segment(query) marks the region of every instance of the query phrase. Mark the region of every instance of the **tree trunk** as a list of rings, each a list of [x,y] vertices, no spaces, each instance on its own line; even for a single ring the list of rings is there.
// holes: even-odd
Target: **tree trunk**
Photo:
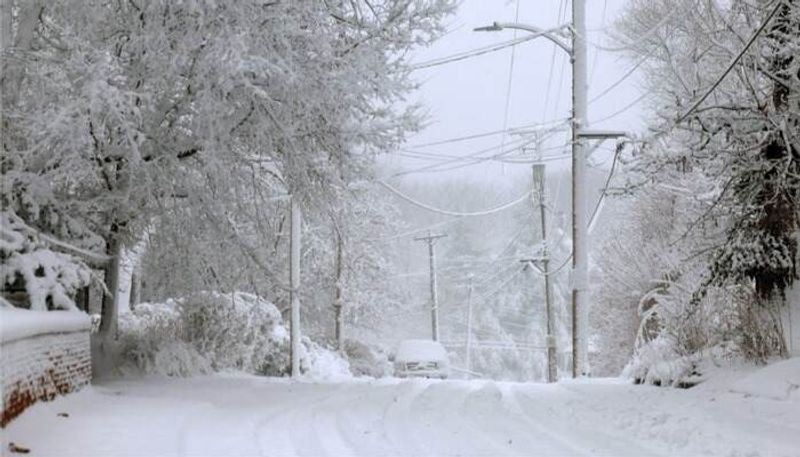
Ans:
[[[118,327],[117,323],[119,298],[119,285],[120,261],[123,247],[121,242],[117,239],[116,230],[112,230],[113,236],[108,242],[107,253],[114,258],[105,266],[105,285],[108,292],[103,294],[101,313],[101,320],[99,330],[91,339],[93,379],[101,379],[110,372],[113,367],[112,345],[117,336]]]

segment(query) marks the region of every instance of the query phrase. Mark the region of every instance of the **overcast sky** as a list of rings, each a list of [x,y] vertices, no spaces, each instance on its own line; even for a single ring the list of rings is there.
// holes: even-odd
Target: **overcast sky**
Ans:
[[[505,143],[507,150],[526,140],[517,135],[500,135],[427,147],[416,147],[421,144],[503,129],[504,119],[507,128],[568,118],[570,107],[570,67],[567,54],[548,40],[540,38],[515,46],[512,72],[512,48],[508,48],[469,59],[415,71],[414,76],[422,87],[411,99],[422,104],[429,110],[429,126],[409,139],[405,148],[439,155],[462,156]],[[412,59],[415,64],[486,46],[514,38],[514,31],[506,29],[498,32],[474,32],[473,28],[498,22],[514,22],[518,2],[506,0],[464,0],[456,14],[447,23],[448,33],[429,48],[417,52]],[[612,30],[615,19],[622,13],[627,0],[587,0],[587,26],[589,34],[589,100],[623,77],[634,64],[620,54],[598,49],[594,44],[609,44],[607,33]],[[591,128],[638,130],[642,128],[642,110],[638,103],[608,120],[600,121],[634,102],[641,94],[638,75],[634,74],[605,95],[589,104]],[[460,176],[501,182],[511,175],[530,173],[530,165],[484,162],[476,165],[437,172],[417,172],[392,181],[399,183],[411,179],[439,179]],[[570,21],[571,7],[569,0],[519,0],[519,15],[516,21],[547,29]],[[566,142],[569,133],[563,130],[545,142],[544,157],[564,155],[564,159],[547,161],[550,172],[569,168],[568,149],[558,147]],[[382,159],[394,169],[413,170],[436,162],[392,155]],[[610,154],[600,151],[593,159],[601,166]],[[518,31],[517,38],[528,32]],[[489,150],[484,156],[499,152]],[[464,162],[453,162],[449,168]]]

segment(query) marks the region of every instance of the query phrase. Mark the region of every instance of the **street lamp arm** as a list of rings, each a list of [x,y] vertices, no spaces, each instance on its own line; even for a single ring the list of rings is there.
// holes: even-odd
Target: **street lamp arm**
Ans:
[[[545,30],[538,27],[526,24],[516,23],[508,23],[494,22],[491,26],[475,28],[474,31],[499,31],[506,28],[523,30],[545,38],[557,45],[571,56],[572,54],[572,48],[557,37],[556,37],[555,33],[563,29],[565,26],[560,26],[556,28]]]

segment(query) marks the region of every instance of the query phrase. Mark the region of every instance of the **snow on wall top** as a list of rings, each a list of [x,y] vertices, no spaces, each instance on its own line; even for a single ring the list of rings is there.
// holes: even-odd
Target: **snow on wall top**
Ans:
[[[0,344],[36,335],[52,333],[62,333],[89,330],[91,326],[91,318],[86,314],[79,311],[34,311],[8,307],[0,309]]]

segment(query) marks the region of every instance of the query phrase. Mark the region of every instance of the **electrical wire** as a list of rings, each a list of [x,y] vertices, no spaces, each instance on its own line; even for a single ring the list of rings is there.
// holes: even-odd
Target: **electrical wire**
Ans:
[[[488,161],[506,161],[510,163],[536,163],[531,159],[509,159],[504,157],[512,153],[520,150],[524,150],[524,147],[536,141],[536,138],[530,139],[523,138],[514,142],[515,146],[490,156],[479,157],[480,154],[498,149],[494,146],[484,149],[462,156],[456,156],[438,155],[443,159],[441,162],[422,166],[414,169],[398,172],[391,175],[385,179],[393,178],[415,173],[428,172],[439,172],[462,168],[474,165]],[[419,151],[410,151],[412,154],[436,157],[437,154],[427,153],[423,153]],[[564,145],[557,146],[540,150],[562,149]],[[555,130],[538,139],[549,138]],[[450,167],[442,168],[443,166],[459,162],[461,163]],[[549,158],[546,160],[561,160],[561,158]]]
[[[598,94],[593,97],[588,101],[588,105],[590,105],[601,98],[608,94],[635,73],[635,71],[651,57],[656,48],[652,48],[647,54],[643,56],[622,76],[616,81],[608,86],[604,89]]]
[[[542,112],[542,121],[546,118],[550,100],[550,96],[551,88],[552,84],[553,72],[555,65],[555,59],[558,48],[556,44],[552,42],[552,48],[551,61],[549,69],[547,87],[545,93],[545,99],[544,108]],[[557,15],[557,22],[561,22],[562,11],[566,6],[566,0],[561,0],[559,5],[559,9]]]
[[[448,170],[476,164],[487,161],[490,161],[516,151],[533,142],[534,140],[527,140],[523,138],[514,142],[516,146],[487,157],[477,157],[484,153],[497,150],[497,145],[487,148],[456,158],[445,160],[437,164],[433,164],[422,166],[418,168],[395,173],[389,177],[391,178],[427,171],[431,172]],[[468,160],[472,159],[469,164],[443,169],[436,169],[442,166],[456,162]]]
[[[563,125],[569,119],[563,118],[547,123],[543,122],[539,123],[534,123],[517,127],[486,132],[470,135],[434,141],[426,143],[416,144],[407,146],[410,148],[421,148],[464,141],[469,140],[506,133],[531,133],[529,129],[547,129]]]
[[[727,76],[749,48],[763,31],[784,4],[784,0],[777,0],[775,6],[767,17],[760,26],[753,34],[734,59],[732,60],[724,71],[696,102],[681,116],[676,121],[676,125],[684,120],[702,104],[706,99],[718,86]]]
[[[459,212],[446,210],[434,207],[419,201],[407,195],[384,181],[378,181],[378,183],[397,196],[406,201],[414,205],[432,212],[445,215],[460,217],[473,217],[489,215],[495,213],[508,209],[526,200],[531,194],[530,190],[518,198],[509,202],[490,209],[472,212]]]
[[[620,109],[602,118],[593,121],[593,123],[600,123],[614,118],[622,114],[645,99],[646,97],[650,95],[650,92],[644,92],[639,96],[635,99]]]
[[[529,41],[539,37],[545,34],[557,32],[562,28],[558,27],[556,28],[547,30],[540,33],[528,35],[523,37],[494,44],[485,47],[459,53],[448,56],[410,65],[409,69],[413,71],[446,64],[482,55],[488,53],[497,51]]]
[[[510,106],[513,78],[513,73],[515,61],[516,46],[512,46],[509,67],[507,84],[504,107],[504,111],[502,127],[503,132],[501,136],[500,147],[501,151],[505,146],[507,125]],[[518,22],[519,18],[519,11],[520,1],[516,0],[515,17],[514,22]],[[517,39],[517,29],[513,29],[513,38]],[[505,175],[505,168],[504,164],[501,164],[501,173]]]
[[[595,72],[596,72],[598,59],[601,52],[601,48],[596,48],[594,57],[592,65],[592,69],[589,78],[589,86],[591,86]],[[604,0],[601,18],[601,24],[600,29],[604,28],[605,22],[608,3],[608,0]]]

